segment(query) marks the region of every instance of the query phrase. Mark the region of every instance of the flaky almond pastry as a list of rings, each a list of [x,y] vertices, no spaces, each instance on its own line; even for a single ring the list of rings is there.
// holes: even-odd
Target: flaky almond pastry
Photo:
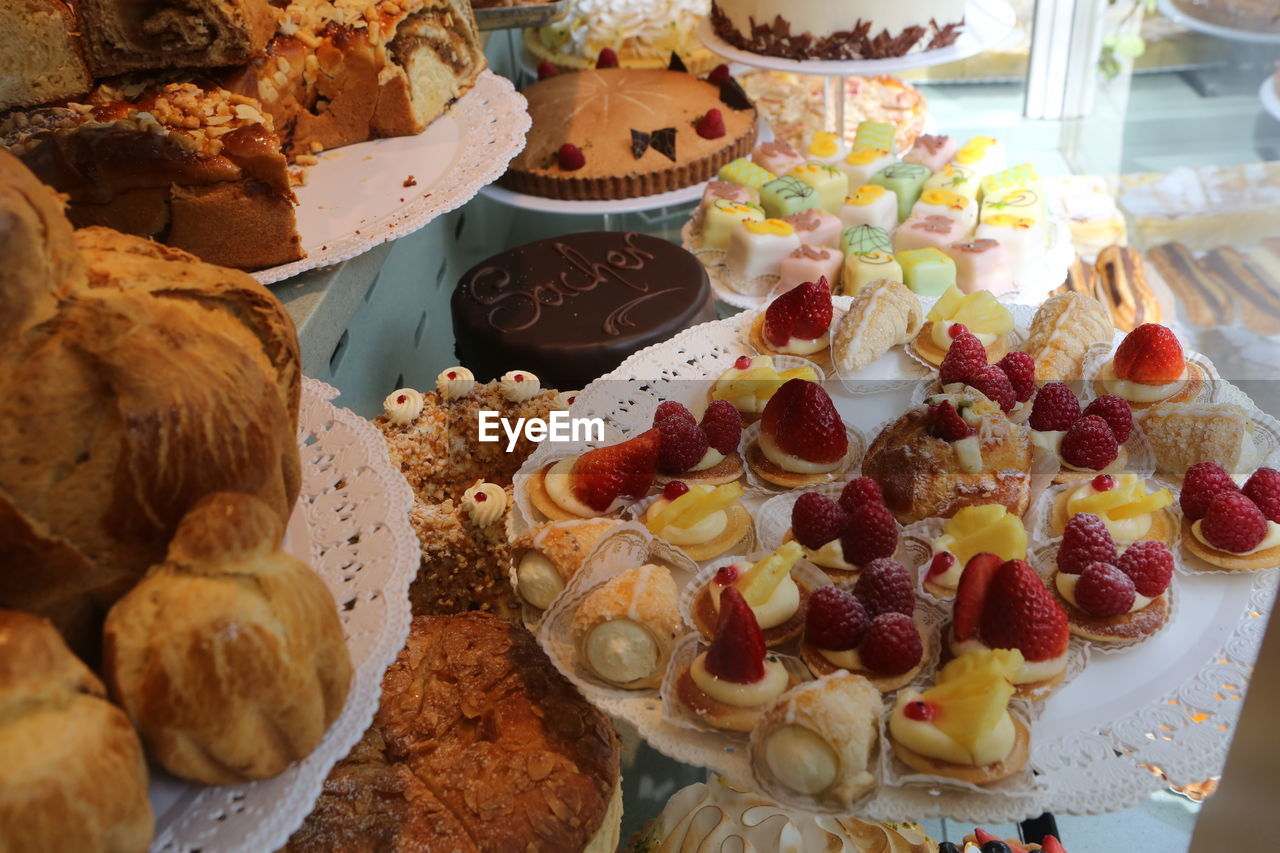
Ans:
[[[125,714],[106,699],[102,682],[68,649],[50,621],[24,612],[0,610],[0,756],[0,850],[51,853],[145,853],[153,837],[153,819],[147,795],[148,774],[139,739]]]
[[[1109,314],[1104,306],[1095,299],[1074,292],[1053,297],[1042,304],[1032,320],[1025,349],[1036,361],[1036,381],[1041,382],[1077,380],[1081,378],[1084,357],[1089,347],[1096,343],[1110,343],[1114,336],[1114,328]]]
[[[834,331],[834,360],[844,372],[853,373],[865,368],[896,346],[907,344],[915,338],[923,326],[925,313],[917,295],[900,282],[886,279],[868,285],[857,293],[849,310],[839,321]]]
[[[285,527],[269,506],[250,495],[219,493],[203,499],[182,520],[166,558],[109,611],[105,627],[104,672],[112,692],[142,735],[151,756],[172,774],[204,784],[229,784],[279,775],[290,763],[308,756],[343,708],[353,670],[334,598],[323,581],[302,562],[278,549]]]
[[[621,573],[595,589],[580,604],[573,620],[571,630],[579,663],[604,681],[629,689],[657,686],[661,682],[676,640],[683,631],[678,605],[679,594],[669,569],[654,565],[644,565]]]
[[[92,85],[71,7],[62,0],[7,0],[0,4],[0,31],[7,34],[4,46],[0,53],[0,112],[19,106],[31,106],[76,97],[88,91]]]
[[[1228,404],[1178,403],[1159,403],[1139,412],[1136,418],[1153,453],[1158,470],[1181,478],[1190,466],[1202,461],[1214,461],[1233,472],[1244,473],[1251,470],[1253,452],[1252,425],[1248,415],[1242,408]]]

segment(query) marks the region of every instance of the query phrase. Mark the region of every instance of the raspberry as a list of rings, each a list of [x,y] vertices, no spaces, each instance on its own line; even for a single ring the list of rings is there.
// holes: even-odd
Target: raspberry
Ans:
[[[841,537],[842,551],[845,561],[862,567],[879,558],[892,556],[897,549],[898,530],[895,518],[885,505],[867,502],[850,513]]]
[[[1058,382],[1050,382],[1041,387],[1035,396],[1029,421],[1030,428],[1040,431],[1051,431],[1066,430],[1082,416],[1079,402],[1075,395],[1065,384]]]
[[[1036,386],[1035,379],[1035,364],[1034,359],[1029,353],[1018,351],[1013,351],[1008,353],[998,362],[998,366],[1004,371],[1014,389],[1018,402],[1026,402],[1034,395]]]
[[[902,564],[891,558],[878,558],[864,565],[853,590],[854,595],[862,602],[869,616],[874,617],[887,613],[896,612],[909,616],[914,613],[915,597],[911,575]]]
[[[663,497],[669,501],[673,501],[682,496],[690,491],[689,486],[683,482],[678,480],[674,480],[667,483],[663,490]]]
[[[987,354],[985,348],[976,336],[965,332],[955,336],[939,368],[939,381],[943,386],[956,382],[966,383],[971,373],[987,365]]]
[[[737,451],[741,437],[742,427],[741,415],[728,400],[714,400],[704,412],[700,425],[707,438],[709,445],[722,454],[727,456]]]
[[[884,500],[882,491],[878,483],[870,477],[856,477],[845,485],[839,498],[839,504],[848,512],[852,512],[864,502],[868,501],[883,504]]]
[[[1117,563],[1116,544],[1101,517],[1091,513],[1078,513],[1068,520],[1059,549],[1057,559],[1058,570],[1068,574],[1079,574],[1085,567],[1094,562]]]
[[[1098,397],[1089,403],[1083,411],[1083,416],[1097,415],[1103,418],[1108,424],[1118,443],[1122,444],[1127,441],[1132,431],[1133,425],[1132,411],[1128,403],[1124,398],[1111,394],[1106,394]]]
[[[1062,460],[1075,467],[1091,470],[1102,470],[1115,461],[1118,456],[1118,446],[1116,437],[1104,419],[1097,415],[1085,415],[1067,430],[1062,442],[1061,449]]]
[[[657,428],[661,435],[661,442],[658,463],[659,470],[669,474],[679,474],[689,470],[702,459],[708,447],[706,435],[697,425],[678,418],[669,418],[658,423]]]
[[[1239,488],[1224,467],[1213,462],[1200,462],[1189,467],[1185,474],[1180,495],[1180,506],[1185,517],[1193,522],[1203,518],[1212,499],[1222,492],[1237,492]]]
[[[718,85],[731,79],[731,74],[728,65],[722,63],[713,68],[706,78],[708,82]]]
[[[547,60],[543,60],[538,65],[536,71],[538,80],[543,80],[558,75],[558,69]]]
[[[1160,541],[1147,540],[1138,542],[1128,548],[1120,558],[1116,567],[1132,580],[1137,593],[1152,599],[1164,592],[1171,580],[1174,564],[1173,556],[1165,545]]]
[[[911,617],[900,613],[884,613],[874,618],[859,649],[859,655],[863,664],[873,673],[888,675],[898,675],[908,672],[920,663],[923,655],[923,646],[918,628]]]
[[[690,423],[696,423],[695,419],[689,410],[682,404],[675,401],[663,401],[657,406],[652,423],[657,426],[670,418],[674,418]]]
[[[600,69],[605,68],[615,68],[619,66],[619,61],[615,50],[606,46],[599,53],[597,59],[596,68]]]
[[[796,501],[792,511],[792,531],[795,538],[801,545],[812,550],[818,550],[824,545],[839,538],[847,520],[847,515],[840,505],[827,496],[816,493],[805,493]]]
[[[716,139],[722,137],[726,134],[726,129],[722,114],[718,108],[712,108],[701,118],[695,124],[695,131],[698,136],[707,139]]]
[[[999,405],[1002,411],[1007,413],[1013,409],[1017,402],[1017,395],[1009,378],[998,365],[987,365],[972,372],[968,378],[967,383],[982,393],[989,399]]]
[[[1238,554],[1252,550],[1263,540],[1267,531],[1267,520],[1257,506],[1246,496],[1237,492],[1222,492],[1211,500],[1205,515],[1201,521],[1201,532],[1207,543],[1220,550]]]
[[[1250,498],[1268,520],[1280,523],[1280,471],[1266,467],[1258,469],[1248,480],[1242,490],[1243,494]]]
[[[862,641],[871,621],[862,604],[854,595],[843,589],[833,586],[825,586],[814,591],[809,598],[805,624],[805,639],[820,649],[840,651],[856,648]]]
[[[1135,586],[1132,580],[1115,566],[1101,562],[1095,562],[1088,565],[1080,575],[1075,588],[1075,599],[1079,607],[1089,614],[1100,617],[1116,616],[1128,612],[1135,600]]]
[[[586,161],[585,155],[581,149],[570,143],[566,143],[557,151],[557,162],[560,169],[566,171],[574,171],[580,169],[585,165]]]
[[[932,434],[945,441],[952,442],[968,437],[973,434],[973,430],[963,419],[950,401],[944,400],[937,403],[930,404],[926,416],[926,420],[930,425]]]

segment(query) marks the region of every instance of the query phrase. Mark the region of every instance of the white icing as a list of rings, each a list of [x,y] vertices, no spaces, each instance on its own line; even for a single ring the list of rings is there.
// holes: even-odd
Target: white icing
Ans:
[[[764,456],[776,466],[787,472],[801,474],[817,474],[828,473],[840,467],[844,460],[842,459],[832,463],[821,463],[808,461],[784,452],[778,448],[773,438],[762,430],[758,439],[759,447]]]
[[[801,356],[813,354],[829,348],[829,338],[825,335],[813,339],[789,338],[788,342],[777,350],[780,352]]]
[[[706,470],[714,467],[719,464],[725,459],[724,455],[714,448],[708,447],[700,461],[688,471],[695,472]]]
[[[411,388],[403,388],[395,391],[384,399],[384,409],[389,422],[396,425],[403,425],[413,422],[421,414],[424,403],[421,393]]]
[[[446,402],[455,400],[468,394],[474,388],[476,383],[474,375],[469,369],[459,366],[453,366],[441,371],[436,380],[436,390],[441,399]]]
[[[1055,457],[1061,463],[1062,461],[1061,446],[1066,430],[1032,430],[1031,435],[1033,445],[1044,450]]]
[[[623,45],[638,57],[661,59],[664,65],[672,50],[686,52],[699,46],[692,33],[698,22],[708,11],[708,0],[651,0],[638,4],[631,0],[575,0],[565,20],[544,29],[559,36],[563,42],[542,38],[543,44],[562,54],[593,58],[605,47],[617,49]]]
[[[568,411],[581,393],[582,392],[574,390],[572,391],[561,391],[557,393],[554,400],[554,404],[557,409]]]
[[[845,650],[838,650],[818,649],[820,655],[835,666],[842,668],[851,672],[866,672],[870,671],[863,663],[857,648]]]
[[[651,676],[659,665],[660,653],[654,639],[644,627],[627,619],[615,619],[601,624],[592,629],[585,641],[586,658],[592,670],[603,679],[618,684],[625,684]]]
[[[540,382],[537,376],[527,371],[515,370],[503,375],[499,383],[499,389],[504,398],[511,402],[517,403],[526,401],[537,395],[541,389]]]
[[[551,560],[537,550],[530,550],[523,555],[517,568],[517,578],[518,590],[522,598],[534,607],[544,610],[550,607],[565,585],[564,580]]]
[[[913,0],[909,3],[881,3],[870,6],[863,0],[831,0],[827,2],[798,3],[793,0],[716,0],[716,5],[727,17],[738,32],[750,39],[752,19],[761,24],[773,22],[779,16],[789,23],[792,37],[804,34],[821,39],[838,32],[851,30],[857,21],[870,19],[871,27],[869,35],[873,38],[886,30],[892,37],[913,26],[928,26],[931,18],[941,26],[964,19],[964,0]],[[926,36],[916,48],[921,50],[930,41]]]
[[[759,682],[739,684],[719,679],[706,669],[706,652],[696,657],[690,669],[690,675],[696,686],[709,696],[725,704],[737,707],[754,707],[764,705],[783,693],[789,685],[790,677],[783,664],[779,661],[766,659],[764,676]]]
[[[859,566],[849,562],[844,558],[842,544],[840,539],[834,539],[816,550],[804,548],[806,559],[823,568],[836,569],[847,571],[859,571]]]

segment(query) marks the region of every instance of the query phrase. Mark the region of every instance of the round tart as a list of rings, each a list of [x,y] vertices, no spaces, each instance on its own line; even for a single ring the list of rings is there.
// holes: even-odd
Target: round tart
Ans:
[[[532,121],[525,149],[512,163],[501,183],[516,191],[559,199],[621,199],[655,194],[696,184],[713,177],[721,166],[748,153],[755,144],[757,129],[756,109],[734,110],[720,100],[720,88],[685,72],[612,68],[557,75],[523,89]],[[696,132],[693,125],[714,108],[720,111],[726,132],[717,138],[705,139]],[[586,163],[574,171],[563,170],[558,164],[557,152],[567,143],[582,149]],[[638,157],[633,131],[650,136]]]

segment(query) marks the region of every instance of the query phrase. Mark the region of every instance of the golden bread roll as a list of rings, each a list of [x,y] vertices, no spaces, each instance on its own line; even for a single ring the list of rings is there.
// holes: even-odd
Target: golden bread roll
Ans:
[[[136,853],[148,850],[153,834],[153,819],[147,796],[148,776],[140,742],[123,711],[106,701],[102,683],[65,645],[55,628],[47,619],[15,611],[0,611],[0,770],[0,850],[57,853]]]
[[[324,582],[302,562],[278,549],[285,527],[266,503],[247,494],[223,493],[205,497],[182,520],[170,546],[168,556],[111,609],[106,621],[104,672],[114,694],[134,722],[154,758],[173,774],[205,784],[226,784],[271,777],[311,752],[343,707],[351,678],[351,663],[334,601]]]

